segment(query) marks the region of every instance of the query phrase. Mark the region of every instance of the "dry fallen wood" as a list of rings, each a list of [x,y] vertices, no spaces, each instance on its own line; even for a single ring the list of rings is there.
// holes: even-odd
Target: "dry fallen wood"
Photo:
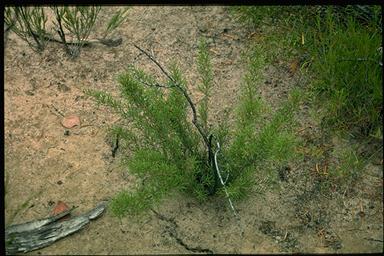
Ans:
[[[58,240],[78,231],[91,221],[102,214],[106,207],[106,202],[101,202],[93,209],[86,213],[79,216],[73,217],[67,220],[61,220],[71,212],[74,208],[63,212],[57,215],[40,220],[27,222],[27,223],[12,225],[5,229],[5,234],[6,254],[12,254],[31,251],[45,247],[53,243]]]

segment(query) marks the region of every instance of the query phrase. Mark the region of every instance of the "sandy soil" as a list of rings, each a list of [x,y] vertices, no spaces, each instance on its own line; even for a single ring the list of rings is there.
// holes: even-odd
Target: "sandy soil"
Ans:
[[[240,54],[254,37],[249,37],[251,31],[233,20],[225,7],[220,6],[132,7],[128,20],[115,33],[123,38],[123,45],[113,48],[98,44],[82,49],[81,56],[74,60],[69,60],[60,44],[51,43],[42,54],[36,54],[14,34],[10,32],[5,51],[5,183],[6,187],[5,204],[5,219],[7,225],[42,218],[49,215],[55,203],[61,199],[71,206],[78,206],[74,214],[82,213],[94,207],[99,201],[110,198],[124,188],[135,188],[135,179],[119,163],[120,151],[114,159],[111,154],[111,139],[107,136],[106,128],[119,120],[119,116],[114,114],[107,107],[99,106],[82,92],[85,88],[100,89],[118,95],[116,77],[129,63],[154,70],[153,65],[130,44],[135,43],[151,51],[165,66],[175,59],[184,71],[195,101],[201,96],[193,90],[197,76],[195,61],[199,36],[204,36],[208,38],[214,69],[216,86],[210,104],[213,118],[220,118],[225,110],[235,106],[242,75],[246,72]],[[108,212],[82,230],[47,247],[28,254],[130,254],[201,253],[356,252],[382,252],[383,245],[382,162],[375,160],[368,164],[352,192],[341,195],[337,193],[327,196],[319,196],[316,175],[312,175],[315,163],[310,158],[287,167],[287,179],[281,180],[281,188],[269,191],[264,195],[254,194],[244,201],[236,203],[245,235],[240,236],[240,229],[225,201],[214,199],[202,205],[184,195],[175,195],[167,199],[153,212],[140,219],[129,217],[118,220]],[[261,95],[275,107],[286,97],[288,91],[300,81],[300,74],[290,75],[287,62],[264,68],[265,83],[259,86]],[[348,146],[348,142],[333,140],[322,141],[316,122],[311,119],[306,106],[302,106],[300,114],[300,136],[311,145],[327,144]],[[61,124],[62,115],[75,114],[81,118],[81,126],[66,130]],[[114,11],[112,7],[103,7],[104,18]]]

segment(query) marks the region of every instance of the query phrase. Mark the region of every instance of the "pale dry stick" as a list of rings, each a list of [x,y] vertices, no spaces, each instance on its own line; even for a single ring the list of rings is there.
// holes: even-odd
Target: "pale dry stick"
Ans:
[[[220,145],[218,141],[217,143],[217,148],[218,148],[214,155],[214,157],[216,168],[217,173],[221,183],[224,189],[225,193],[227,197],[232,210],[236,218],[238,215],[233,205],[229,195],[226,188],[225,183],[222,178],[221,173],[218,167],[217,158],[217,154],[220,150]]]
[[[307,129],[312,128],[311,126],[306,126],[308,127],[305,127],[297,131],[296,130],[296,134],[298,134]]]
[[[221,54],[220,53],[213,49],[211,49],[209,50],[217,55]]]
[[[218,166],[217,159],[217,155],[220,150],[220,145],[218,141],[217,144],[217,150],[214,155],[215,166],[216,168],[217,174],[222,185],[224,189],[224,191],[229,202],[231,208],[238,223],[241,230],[241,236],[245,235],[244,234],[244,229],[242,225],[241,224],[240,218],[235,209],[229,195],[227,190],[225,184],[228,178],[229,174],[228,175],[226,181],[224,182],[222,178],[221,173]]]
[[[284,235],[283,241],[285,241],[288,235],[288,231],[286,229],[285,237]]]

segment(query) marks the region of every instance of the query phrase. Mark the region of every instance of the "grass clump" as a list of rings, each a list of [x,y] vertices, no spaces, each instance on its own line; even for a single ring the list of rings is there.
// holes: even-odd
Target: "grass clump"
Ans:
[[[133,66],[129,66],[118,78],[122,99],[116,99],[106,92],[88,90],[88,94],[94,96],[98,102],[110,106],[123,116],[130,125],[114,127],[113,131],[126,141],[130,152],[124,160],[129,172],[139,177],[142,181],[135,191],[122,191],[112,200],[111,209],[118,216],[142,213],[157,203],[165,196],[178,191],[194,196],[201,202],[214,195],[236,200],[243,198],[256,186],[257,176],[277,177],[277,166],[285,164],[292,155],[295,140],[287,124],[292,120],[295,107],[299,101],[297,95],[292,95],[285,105],[275,113],[271,112],[258,96],[256,90],[261,78],[260,71],[264,63],[264,57],[260,49],[253,49],[253,57],[249,59],[249,70],[242,83],[242,91],[237,111],[237,127],[231,127],[224,121],[220,123],[208,123],[208,102],[213,84],[213,73],[207,47],[204,41],[200,41],[197,65],[200,78],[198,89],[203,93],[204,97],[197,108],[189,96],[187,83],[178,67],[174,64],[170,66],[168,73],[151,55],[147,55],[162,71],[165,76],[165,80],[160,81],[153,76]]]
[[[300,71],[305,71],[305,77],[310,79],[305,93],[312,112],[316,114],[311,118],[320,121],[322,132],[319,137],[313,134],[317,141],[327,141],[334,151],[330,151],[322,143],[318,143],[304,149],[311,158],[315,172],[310,173],[316,177],[316,183],[321,189],[322,194],[327,195],[331,192],[340,191],[343,195],[361,178],[365,167],[377,153],[368,144],[382,141],[382,120],[383,116],[382,103],[382,21],[381,6],[348,5],[347,6],[244,6],[232,8],[234,15],[242,22],[247,24],[258,33],[262,32],[263,41],[272,64],[285,62],[289,64],[294,60],[299,60]],[[340,148],[340,142],[336,143],[330,142],[332,137],[347,139],[348,144]],[[313,140],[309,137],[308,142]]]
[[[314,79],[311,85],[313,97],[316,103],[323,108],[322,117],[324,127],[345,131],[364,136],[381,131],[382,115],[382,47],[381,6],[374,6],[349,5],[345,6],[249,6],[232,7],[233,11],[240,21],[250,25],[254,28],[272,24],[278,27],[273,31],[268,31],[265,41],[269,45],[271,57],[275,59],[280,58],[288,59],[294,57],[300,59],[300,65],[309,67],[310,74]]]
[[[340,19],[329,11],[325,27],[320,20],[318,23],[317,57],[322,57],[313,63],[313,70],[316,75],[316,79],[313,85],[320,101],[323,101],[325,108],[323,121],[326,127],[334,127],[340,130],[345,130],[364,135],[368,135],[376,131],[382,124],[382,66],[380,66],[382,55],[379,48],[382,44],[381,39],[381,32],[368,29],[366,25],[362,24],[352,17],[349,17],[344,24],[340,22]]]

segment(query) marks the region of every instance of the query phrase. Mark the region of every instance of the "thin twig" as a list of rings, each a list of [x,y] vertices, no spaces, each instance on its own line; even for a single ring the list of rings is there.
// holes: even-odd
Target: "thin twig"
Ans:
[[[380,239],[370,238],[365,238],[363,239],[376,242],[380,242],[383,243],[384,241]]]
[[[216,191],[218,184],[218,176],[216,172],[217,168],[216,161],[215,163],[212,147],[212,142],[213,134],[206,134],[202,126],[198,121],[196,108],[193,102],[186,89],[175,81],[171,76],[153,56],[135,44],[132,45],[136,48],[158,66],[162,72],[172,83],[172,85],[168,87],[176,87],[184,96],[188,102],[191,109],[193,117],[192,120],[193,125],[195,126],[203,139],[206,147],[207,153],[207,167],[211,168],[212,174],[214,178],[214,184],[209,193],[213,195]],[[161,85],[157,83],[153,86],[164,87],[168,86]]]
[[[149,59],[157,65],[163,73],[173,84],[178,90],[182,92],[184,96],[187,100],[191,108],[193,116],[192,122],[195,126],[199,132],[203,139],[207,148],[209,158],[209,162],[211,160],[210,156],[212,155],[212,151],[207,134],[205,134],[205,133],[199,123],[198,124],[196,109],[194,104],[187,92],[184,88],[177,83],[161,65],[156,59],[147,52],[135,44],[133,44],[135,48],[136,48],[141,52],[146,55]]]
[[[151,55],[135,44],[133,44],[135,48],[136,48],[146,55],[149,59],[155,63],[168,78],[174,83],[176,83],[173,78],[169,75],[159,63],[156,59],[154,59]]]
[[[285,241],[288,235],[288,231],[286,229],[285,237],[284,235],[283,241]]]
[[[65,34],[63,30],[61,19],[61,17],[58,9],[57,6],[55,10],[56,12],[56,19],[58,23],[59,27],[59,30],[57,30],[58,33],[62,41],[62,42],[65,46],[66,50],[68,54],[71,54],[71,52],[68,45],[66,41]]]

